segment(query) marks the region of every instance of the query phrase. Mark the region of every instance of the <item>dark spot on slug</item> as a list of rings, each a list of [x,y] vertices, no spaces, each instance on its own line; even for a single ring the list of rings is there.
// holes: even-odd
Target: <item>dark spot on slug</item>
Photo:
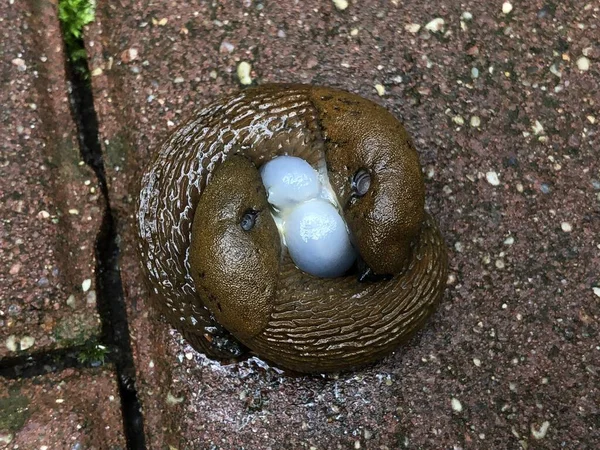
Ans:
[[[244,214],[240,222],[240,225],[244,231],[250,231],[255,225],[258,212],[252,209],[248,209]]]
[[[368,191],[371,185],[371,176],[369,172],[364,169],[360,169],[354,176],[352,179],[352,189],[355,196],[359,197],[363,197]]]

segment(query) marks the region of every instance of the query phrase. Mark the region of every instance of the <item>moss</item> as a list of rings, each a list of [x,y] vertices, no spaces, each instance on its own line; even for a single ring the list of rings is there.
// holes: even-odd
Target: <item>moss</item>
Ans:
[[[95,315],[87,313],[81,313],[79,314],[73,314],[63,318],[57,324],[53,331],[54,337],[59,344],[63,347],[82,345],[91,337],[95,335],[99,332],[99,320]]]
[[[81,350],[78,356],[78,361],[82,364],[100,365],[104,363],[107,356],[110,350],[105,346],[96,342],[89,342],[82,351]]]
[[[130,153],[131,147],[127,138],[123,133],[118,133],[112,136],[108,144],[105,144],[104,155],[108,170],[113,170],[117,167],[123,168],[126,163],[128,154]]]
[[[58,10],[59,16],[62,26],[64,40],[68,57],[73,65],[74,70],[83,76],[88,77],[89,75],[86,62],[87,56],[82,37],[84,26],[94,21],[95,17],[95,9],[96,5],[95,0],[59,0]]]
[[[0,398],[0,431],[15,432],[19,431],[24,425],[30,415],[29,406],[29,399],[17,391],[9,394],[9,397]]]

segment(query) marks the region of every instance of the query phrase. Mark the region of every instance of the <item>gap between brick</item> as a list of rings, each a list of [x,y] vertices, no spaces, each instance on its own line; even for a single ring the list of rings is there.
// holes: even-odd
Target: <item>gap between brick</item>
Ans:
[[[110,350],[110,359],[115,365],[120,395],[124,429],[129,450],[141,450],[146,448],[142,413],[135,385],[135,369],[132,350],[129,337],[129,329],[119,266],[119,249],[116,223],[111,207],[98,129],[98,120],[94,105],[93,95],[89,80],[89,71],[87,57],[77,63],[85,67],[84,71],[74,69],[73,64],[67,60],[66,71],[71,85],[70,100],[72,115],[78,130],[79,145],[82,158],[93,170],[97,177],[106,206],[101,228],[95,245],[96,259],[96,276],[97,304],[102,323],[102,341]]]

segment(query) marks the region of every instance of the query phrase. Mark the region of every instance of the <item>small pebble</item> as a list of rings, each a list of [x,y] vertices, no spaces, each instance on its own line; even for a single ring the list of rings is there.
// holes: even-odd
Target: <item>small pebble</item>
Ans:
[[[499,259],[495,261],[495,264],[496,268],[501,269],[503,269],[505,266],[505,264],[503,260],[501,259]]]
[[[375,87],[376,90],[379,96],[384,96],[386,92],[384,86],[380,84],[376,84]]]
[[[175,405],[184,401],[184,397],[183,396],[179,397],[176,397],[170,392],[167,393],[166,403],[169,405]]]
[[[408,24],[405,26],[405,30],[409,32],[414,34],[418,32],[421,29],[421,25],[416,23],[410,23],[412,24]]]
[[[506,15],[508,15],[513,9],[513,7],[511,3],[507,1],[508,2],[504,2],[502,6],[502,13]]]
[[[451,406],[454,411],[459,413],[462,412],[463,408],[461,403],[458,399],[454,398],[452,398],[451,401]]]
[[[473,16],[471,12],[466,11],[461,14],[461,19],[467,21],[469,21],[473,19]]]
[[[549,421],[544,421],[539,429],[536,430],[533,424],[531,426],[531,433],[534,438],[534,439],[539,440],[544,438],[545,437],[550,425]]]
[[[89,291],[86,297],[86,303],[88,306],[92,306],[96,305],[97,298],[95,290],[90,290],[92,291]]]
[[[583,56],[579,58],[576,63],[579,70],[581,71],[585,71],[589,70],[590,66],[590,61],[587,57]]]
[[[242,85],[248,85],[252,84],[252,79],[250,75],[252,68],[248,62],[243,61],[238,64],[237,71],[237,75],[239,80]]]
[[[139,55],[139,53],[137,49],[133,48],[129,48],[121,53],[121,58],[122,62],[127,63],[138,59]]]
[[[600,298],[600,287],[593,287],[592,289],[594,294],[598,297]]]
[[[478,68],[474,67],[471,70],[471,76],[473,79],[477,79],[479,75],[479,71]]]
[[[14,275],[18,274],[21,268],[21,264],[19,263],[14,263],[16,264],[12,265],[9,271],[9,273],[10,275]]]
[[[234,45],[227,41],[222,41],[219,49],[220,53],[229,53],[233,52],[234,48],[235,48]]]
[[[20,341],[20,349],[22,350],[26,350],[30,348],[34,345],[36,339],[30,336],[24,336]]]
[[[474,358],[473,361],[474,365],[478,367],[482,366],[481,365],[481,360],[477,358]]]
[[[335,6],[338,10],[343,11],[349,6],[349,4],[347,0],[333,0],[333,2]]]
[[[456,116],[454,116],[452,120],[453,120],[454,123],[460,126],[464,125],[464,119],[462,116],[458,115]]]
[[[438,17],[432,20],[428,23],[425,26],[426,29],[432,32],[438,32],[443,30],[445,23],[444,19]]]
[[[503,245],[507,245],[509,246],[514,244],[514,237],[512,236],[510,236],[506,238],[503,243],[505,244]]]
[[[76,306],[76,300],[74,295],[71,295],[67,298],[66,303],[69,307],[70,307],[74,309]]]
[[[486,179],[488,183],[494,186],[498,186],[500,183],[498,175],[495,171],[488,171],[486,174]]]
[[[13,65],[14,65],[17,67],[19,71],[25,71],[27,67],[24,60],[20,58],[16,58],[11,61]]]
[[[481,121],[479,117],[477,116],[472,116],[470,119],[470,123],[471,127],[476,128],[477,128],[481,125]]]
[[[6,348],[10,351],[15,352],[19,349],[17,344],[17,340],[15,335],[11,335],[6,339],[5,344]]]
[[[544,131],[544,129],[541,123],[540,123],[537,119],[532,126],[532,129],[535,135],[539,135],[543,133]]]
[[[99,67],[96,67],[91,73],[92,76],[98,76],[102,74],[103,73],[103,69]]]
[[[179,84],[184,82],[184,78],[180,76],[176,77],[173,81],[175,84]]]
[[[561,225],[561,227],[562,231],[568,233],[572,231],[572,226],[570,223],[566,222],[562,222]]]
[[[90,288],[92,283],[92,280],[90,279],[85,279],[82,283],[81,287],[82,287],[83,292],[87,292]]]

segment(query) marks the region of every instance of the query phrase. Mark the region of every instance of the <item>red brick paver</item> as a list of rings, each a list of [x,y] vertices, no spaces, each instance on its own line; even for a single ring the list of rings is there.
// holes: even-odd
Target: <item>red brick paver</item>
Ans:
[[[503,14],[501,2],[353,1],[341,12],[330,1],[272,2],[230,1],[190,3],[124,1],[117,6],[100,2],[97,20],[87,33],[95,92],[113,204],[119,215],[123,252],[122,267],[138,372],[138,388],[144,408],[149,448],[319,448],[598,448],[598,326],[600,304],[593,288],[599,285],[599,215],[600,169],[598,161],[600,50],[597,34],[598,5],[593,2],[514,2],[512,12]],[[239,88],[235,72],[239,61],[250,61],[255,82],[307,82],[342,87],[380,102],[402,119],[415,139],[427,177],[428,207],[440,222],[451,251],[451,283],[440,310],[418,337],[386,360],[370,368],[337,377],[288,377],[252,362],[223,367],[196,354],[149,310],[135,251],[132,214],[136,175],[169,132],[196,108]]]
[[[35,450],[43,449],[96,450],[117,450],[126,448],[120,412],[120,402],[114,375],[111,371],[98,369],[81,371],[68,369],[58,374],[42,376],[24,380],[0,381],[0,448]]]
[[[2,221],[0,232],[0,357],[10,357],[26,352],[34,352],[80,344],[99,333],[100,323],[96,310],[94,244],[104,210],[94,173],[81,162],[74,124],[70,114],[62,48],[62,40],[56,15],[56,4],[44,2],[3,2],[0,8],[1,46],[0,127],[0,214]]]

